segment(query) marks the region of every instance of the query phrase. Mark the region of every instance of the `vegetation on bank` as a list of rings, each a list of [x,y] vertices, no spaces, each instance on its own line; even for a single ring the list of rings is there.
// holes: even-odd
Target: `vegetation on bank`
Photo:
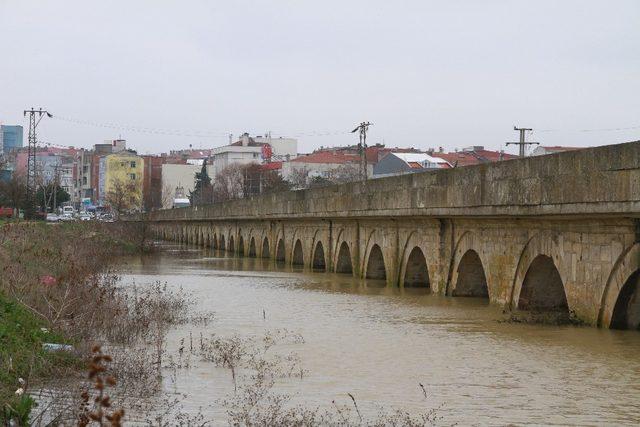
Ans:
[[[74,363],[66,352],[46,352],[43,347],[46,343],[63,344],[64,340],[60,334],[49,331],[44,321],[38,318],[23,306],[0,293],[0,401],[4,403],[0,417],[0,421],[4,422],[11,418],[16,418],[24,422],[33,404],[33,400],[24,392],[31,377],[41,377],[54,372],[53,367],[61,368],[69,366]]]
[[[3,222],[0,226],[0,424],[5,425],[10,420],[21,425],[26,423],[34,402],[27,392],[29,384],[50,377],[61,377],[70,370],[77,371],[79,361],[88,355],[91,342],[106,335],[112,326],[110,316],[125,309],[126,301],[116,295],[113,276],[104,269],[115,257],[145,249],[147,244],[142,226],[134,224],[71,223],[53,224],[34,222]],[[73,351],[52,351],[45,348],[45,344],[70,344]]]
[[[162,390],[163,377],[175,378],[179,371],[189,369],[192,357],[229,371],[234,384],[233,393],[212,403],[223,409],[230,425],[337,426],[385,426],[392,425],[425,426],[441,423],[436,409],[426,409],[421,415],[381,408],[373,417],[361,413],[355,397],[350,394],[346,404],[333,403],[326,409],[294,404],[295,396],[276,392],[276,383],[283,381],[300,381],[308,375],[299,356],[286,350],[293,345],[304,345],[304,337],[286,330],[269,331],[264,337],[214,336],[197,338],[191,334],[183,339],[177,352],[167,354],[166,335],[171,326],[183,323],[206,326],[212,319],[212,313],[190,313],[190,300],[182,290],[173,290],[160,283],[122,287],[106,267],[119,255],[134,253],[148,248],[144,223],[132,224],[71,223],[55,224],[18,222],[0,225],[0,421],[0,425],[120,425],[126,421],[137,421],[159,426],[208,424],[201,412],[182,411],[180,399]],[[47,344],[69,345],[69,351],[53,352],[44,349]],[[418,383],[428,404],[426,389]]]

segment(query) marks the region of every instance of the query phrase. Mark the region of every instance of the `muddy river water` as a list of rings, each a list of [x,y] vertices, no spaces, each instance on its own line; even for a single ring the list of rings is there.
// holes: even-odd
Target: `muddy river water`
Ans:
[[[405,290],[385,288],[376,283],[367,284],[345,275],[306,272],[275,268],[265,260],[231,257],[227,254],[203,249],[165,245],[157,254],[131,259],[121,268],[122,285],[165,282],[171,287],[181,287],[193,296],[197,310],[215,311],[215,320],[207,326],[183,325],[169,332],[167,353],[177,352],[181,339],[204,334],[259,336],[268,330],[284,328],[304,336],[305,343],[294,346],[307,373],[301,378],[283,380],[276,385],[278,391],[294,395],[296,401],[311,406],[329,407],[332,401],[348,404],[348,392],[357,399],[362,411],[374,411],[379,406],[417,412],[437,407],[444,424],[475,425],[640,425],[640,333],[633,331],[614,331],[583,327],[561,327],[505,323],[500,308],[474,298],[453,298],[432,295],[421,289]],[[181,369],[175,377],[163,380],[166,392],[187,394],[182,404],[187,411],[199,411],[216,425],[226,424],[225,412],[214,402],[234,391],[229,371],[194,358],[189,369]],[[427,393],[426,401],[419,384],[423,384]]]

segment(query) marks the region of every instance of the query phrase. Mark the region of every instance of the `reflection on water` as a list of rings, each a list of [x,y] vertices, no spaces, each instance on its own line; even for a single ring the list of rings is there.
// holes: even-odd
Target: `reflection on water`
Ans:
[[[640,423],[640,333],[633,331],[613,331],[590,328],[540,326],[502,323],[501,309],[478,299],[444,297],[430,294],[424,289],[402,289],[384,287],[379,281],[364,283],[345,275],[314,273],[275,267],[268,260],[230,257],[224,253],[167,245],[159,253],[129,260],[122,268],[122,283],[149,283],[159,280],[173,286],[181,286],[195,297],[198,309],[216,312],[215,322],[204,329],[186,325],[170,333],[167,351],[175,353],[182,338],[215,332],[221,335],[260,335],[266,330],[285,328],[304,336],[306,343],[295,347],[309,373],[304,379],[282,381],[277,387],[283,392],[294,394],[297,401],[312,406],[329,406],[332,400],[348,404],[346,393],[353,394],[364,411],[373,411],[380,405],[418,411],[443,405],[439,412],[447,423],[457,422],[463,425],[547,424],[566,425],[634,425]],[[174,380],[165,380],[165,389],[189,394],[184,406],[194,411],[201,407],[204,414],[220,423],[226,421],[223,411],[211,404],[233,390],[229,372],[203,362],[197,361]],[[426,405],[418,383],[425,384],[429,397]]]

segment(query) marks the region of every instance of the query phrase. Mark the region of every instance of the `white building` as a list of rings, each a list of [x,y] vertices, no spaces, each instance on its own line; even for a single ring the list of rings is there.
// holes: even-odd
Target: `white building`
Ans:
[[[248,133],[244,133],[239,140],[229,145],[213,149],[213,164],[214,176],[228,166],[235,163],[239,164],[262,163],[266,160],[280,161],[294,159],[297,155],[297,140],[292,138],[273,138],[269,136],[264,136],[250,137]]]
[[[195,174],[201,170],[202,165],[184,164],[162,164],[162,208],[166,209],[171,208],[174,204],[175,199],[185,199],[194,188],[195,184]],[[208,164],[207,169],[209,176],[213,178],[213,167]]]

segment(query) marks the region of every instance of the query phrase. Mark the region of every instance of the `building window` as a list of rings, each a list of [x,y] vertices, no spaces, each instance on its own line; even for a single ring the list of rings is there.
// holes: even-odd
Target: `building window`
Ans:
[[[134,173],[130,173],[132,174],[129,174],[131,180],[135,180],[136,178],[136,174]]]
[[[136,168],[136,163],[135,161],[131,161],[130,163],[130,167],[132,168]]]
[[[83,185],[86,185],[87,183],[87,178],[85,175],[82,180],[83,181]]]
[[[259,154],[257,153],[253,153],[253,158],[258,158],[259,156]]]

